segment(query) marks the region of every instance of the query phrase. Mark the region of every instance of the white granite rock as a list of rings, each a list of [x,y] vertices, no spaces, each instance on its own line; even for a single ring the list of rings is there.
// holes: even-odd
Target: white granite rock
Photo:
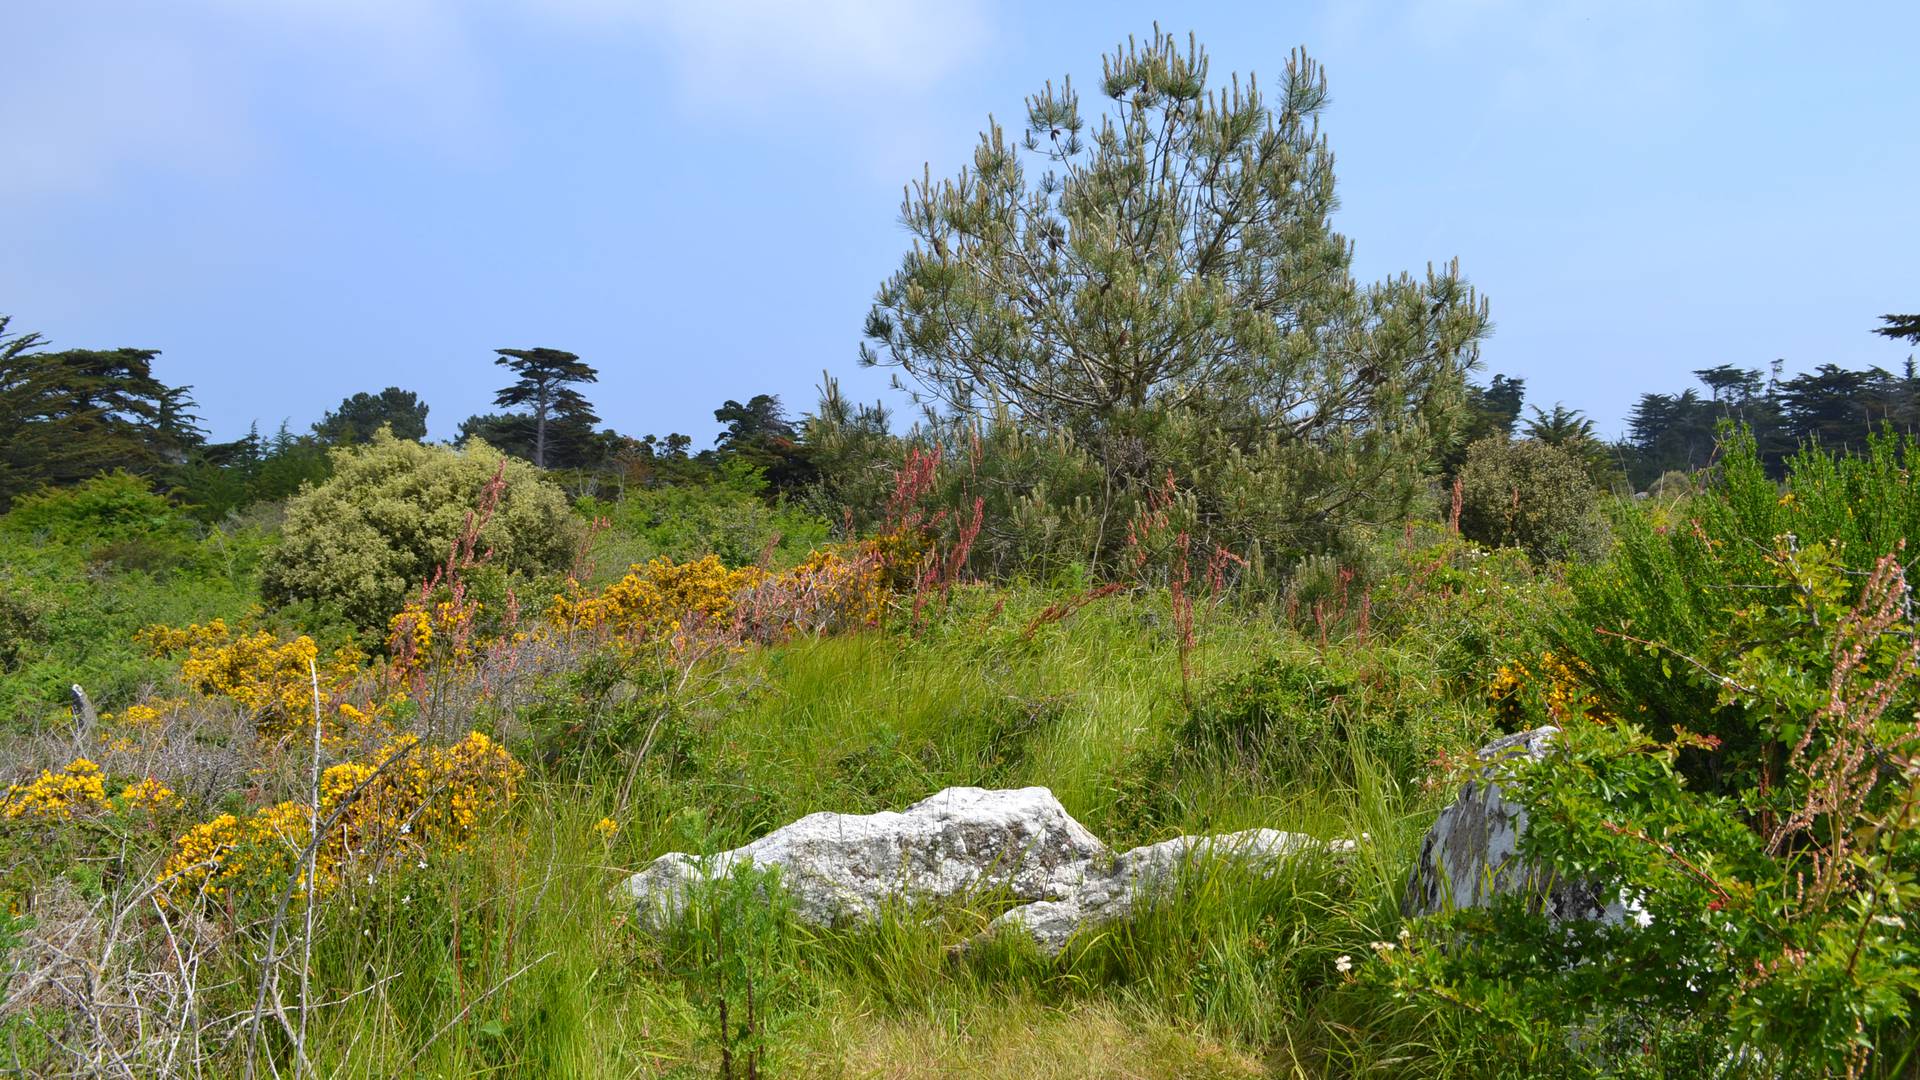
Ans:
[[[1089,862],[1108,853],[1106,846],[1069,815],[1048,789],[1037,787],[1009,790],[958,787],[946,789],[901,811],[859,815],[824,812],[808,815],[745,846],[712,857],[709,873],[720,877],[742,859],[764,869],[777,867],[797,918],[818,925],[870,920],[888,903],[947,900],[1004,887],[1023,901],[1061,897],[1077,883]],[[669,853],[626,882],[629,893],[663,920],[675,919],[681,911],[687,885],[700,879],[700,860],[686,854]]]
[[[1176,883],[1182,868],[1211,859],[1234,859],[1257,869],[1308,851],[1351,852],[1352,840],[1325,844],[1309,836],[1266,829],[1254,830],[1204,837],[1182,836],[1130,850],[1106,862],[1092,864],[1078,886],[1063,898],[1035,902],[1008,910],[988,925],[987,935],[1016,926],[1031,935],[1044,953],[1056,955],[1079,930],[1130,917],[1140,904],[1164,897]]]
[[[1304,835],[1261,829],[1209,837],[1179,837],[1116,855],[1068,814],[1047,788],[995,790],[963,787],[946,789],[902,811],[860,815],[817,813],[800,819],[749,844],[702,861],[684,853],[665,854],[626,882],[626,891],[658,925],[681,916],[689,887],[706,875],[719,877],[744,861],[762,869],[777,868],[796,918],[819,926],[870,920],[895,903],[952,901],[1003,888],[1024,903],[993,920],[986,933],[1017,927],[1032,935],[1046,953],[1058,952],[1079,929],[1130,916],[1141,900],[1160,895],[1175,883],[1182,867],[1207,858],[1232,858],[1260,865],[1311,850],[1350,851],[1351,840],[1325,844]]]

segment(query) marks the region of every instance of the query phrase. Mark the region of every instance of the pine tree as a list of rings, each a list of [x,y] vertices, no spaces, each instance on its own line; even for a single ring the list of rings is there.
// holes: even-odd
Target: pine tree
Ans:
[[[1249,536],[1282,534],[1291,547],[1299,529],[1325,530],[1361,514],[1395,515],[1455,419],[1488,313],[1454,268],[1362,287],[1350,276],[1351,246],[1329,224],[1335,204],[1333,160],[1317,125],[1328,91],[1318,65],[1294,53],[1271,102],[1251,76],[1210,91],[1205,52],[1156,30],[1143,46],[1131,43],[1106,58],[1100,85],[1113,113],[1090,126],[1071,78],[1027,99],[1024,136],[1017,142],[991,120],[968,167],[955,180],[914,182],[901,211],[915,242],[896,273],[882,284],[866,323],[862,362],[899,369],[927,398],[958,412],[984,415],[1003,407],[1029,425],[1063,430],[1095,450],[1115,487],[1137,490],[1173,468],[1188,482],[1228,484],[1207,505],[1259,508],[1272,519],[1228,530]],[[1229,461],[1235,478],[1204,479]]]
[[[1881,317],[1883,325],[1874,329],[1875,333],[1897,340],[1903,340],[1920,346],[1920,314],[1901,315],[1897,314],[1886,314]]]
[[[591,426],[599,421],[588,400],[571,386],[597,381],[597,370],[581,361],[576,354],[549,348],[497,349],[496,363],[519,375],[516,382],[499,390],[493,403],[506,408],[529,406],[533,432],[531,461],[537,466],[547,468],[553,427],[564,428],[567,436],[591,435]]]

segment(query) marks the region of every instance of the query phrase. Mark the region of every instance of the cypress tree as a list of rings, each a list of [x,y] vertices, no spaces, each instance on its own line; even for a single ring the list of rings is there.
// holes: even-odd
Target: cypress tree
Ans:
[[[571,386],[597,381],[597,370],[582,362],[576,354],[549,348],[497,349],[496,364],[508,368],[519,377],[514,383],[499,390],[493,403],[506,408],[529,406],[532,429],[532,462],[543,469],[548,465],[551,428],[565,427],[567,436],[591,435],[591,426],[599,421],[587,399]]]

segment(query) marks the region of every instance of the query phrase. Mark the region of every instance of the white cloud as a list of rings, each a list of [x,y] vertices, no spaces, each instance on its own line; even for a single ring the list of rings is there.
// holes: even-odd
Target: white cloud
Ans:
[[[862,0],[720,0],[668,3],[644,0],[529,0],[529,10],[544,18],[568,18],[583,24],[628,24],[658,35],[688,99],[700,105],[758,112],[777,105],[798,91],[844,98],[877,98],[922,92],[969,59],[985,44],[989,26],[984,0]]]
[[[500,31],[590,36],[643,49],[670,68],[682,99],[693,107],[756,114],[778,111],[796,97],[863,103],[875,115],[890,115],[977,53],[987,35],[986,0],[822,0],[808,4],[768,0],[662,3],[657,0],[506,0],[504,6],[440,0],[193,0],[175,5],[121,8],[106,16],[81,0],[30,0],[12,21],[15,39],[29,44],[0,65],[0,121],[10,165],[0,172],[0,194],[51,194],[88,190],[147,171],[227,172],[270,153],[276,109],[287,103],[350,130],[463,156],[499,143],[501,87],[484,48],[500,46]]]

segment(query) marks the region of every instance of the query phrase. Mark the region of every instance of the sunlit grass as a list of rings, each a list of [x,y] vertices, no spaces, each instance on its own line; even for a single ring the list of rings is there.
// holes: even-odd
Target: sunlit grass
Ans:
[[[314,964],[328,1001],[310,1049],[323,1075],[712,1075],[718,1048],[671,942],[636,926],[614,886],[657,854],[697,843],[729,847],[809,812],[896,809],[951,784],[1044,785],[1117,846],[1185,831],[1270,827],[1361,842],[1349,858],[1301,858],[1269,878],[1218,865],[1196,871],[1169,900],[1132,920],[1083,935],[1061,958],[1047,960],[1017,938],[966,945],[999,907],[989,896],[972,909],[902,912],[875,925],[834,930],[792,927],[793,980],[775,1026],[772,1065],[808,1076],[1225,1076],[1430,1071],[1446,1058],[1413,1046],[1434,1029],[1424,1010],[1399,1015],[1342,983],[1333,961],[1395,931],[1398,889],[1434,801],[1357,746],[1326,747],[1326,760],[1293,776],[1260,776],[1198,754],[1163,772],[1168,788],[1124,837],[1106,831],[1143,760],[1162,759],[1183,713],[1177,654],[1150,602],[1123,602],[1023,635],[1042,598],[1017,596],[996,614],[984,598],[964,598],[913,635],[874,633],[796,643],[742,660],[739,693],[692,717],[623,807],[615,794],[626,764],[609,759],[574,779],[531,781],[520,806],[494,837],[439,865],[346,892],[329,903]],[[1269,621],[1221,616],[1205,662],[1218,668],[1294,645]],[[594,825],[607,815],[618,827],[609,840]]]

